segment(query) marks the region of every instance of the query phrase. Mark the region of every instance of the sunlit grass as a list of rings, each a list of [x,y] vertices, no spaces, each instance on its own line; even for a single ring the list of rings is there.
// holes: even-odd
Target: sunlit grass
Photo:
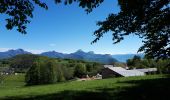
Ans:
[[[0,98],[17,97],[27,98],[45,95],[58,93],[66,91],[82,91],[97,92],[101,90],[102,89],[111,89],[115,91],[113,92],[119,91],[127,87],[132,87],[138,85],[134,83],[128,83],[128,81],[132,81],[147,80],[159,79],[166,78],[166,76],[164,75],[154,75],[138,77],[131,77],[117,78],[113,78],[100,80],[82,81],[76,81],[60,83],[47,85],[29,86],[23,86],[25,85],[24,80],[24,75],[18,75],[16,76],[9,76],[5,77],[5,80],[3,84],[1,84],[0,89]]]

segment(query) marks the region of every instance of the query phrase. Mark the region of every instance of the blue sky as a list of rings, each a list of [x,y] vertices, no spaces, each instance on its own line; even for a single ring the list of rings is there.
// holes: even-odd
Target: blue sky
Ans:
[[[103,4],[97,8],[93,10],[93,12],[87,15],[86,12],[75,3],[71,5],[67,6],[62,5],[64,4],[60,4],[58,5],[54,4],[53,0],[44,0],[47,4],[49,7],[48,11],[38,7],[36,7],[34,13],[34,17],[35,18],[31,19],[31,23],[26,27],[28,27],[26,35],[21,34],[14,29],[9,31],[10,30],[6,30],[5,25],[6,22],[4,21],[6,17],[5,15],[0,15],[0,20],[1,18],[0,25],[0,51],[4,51],[8,49],[14,49],[21,48],[30,51],[34,53],[39,53],[45,51],[50,51],[54,50],[58,52],[69,53],[74,52],[79,49],[81,49],[84,51],[94,51],[95,53],[108,54],[118,54],[137,53],[138,48],[142,45],[142,41],[136,36],[130,35],[132,36],[127,36],[121,43],[114,45],[113,44],[112,37],[111,33],[108,33],[96,43],[92,45],[90,44],[91,42],[95,37],[93,36],[93,32],[97,29],[96,22],[100,20],[104,20],[107,16],[108,14],[113,12],[115,13],[119,12],[119,8],[117,4],[116,0],[105,0]]]

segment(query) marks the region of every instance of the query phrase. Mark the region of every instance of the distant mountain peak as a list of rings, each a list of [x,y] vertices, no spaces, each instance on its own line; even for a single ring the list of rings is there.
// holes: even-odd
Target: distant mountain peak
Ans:
[[[39,55],[55,58],[61,58],[76,59],[90,61],[94,62],[98,62],[108,64],[115,62],[117,62],[117,60],[113,58],[111,58],[113,57],[107,54],[95,54],[93,51],[85,52],[82,50],[80,49],[76,51],[76,52],[68,54],[64,54],[59,52],[57,52],[53,50],[54,51],[44,52]],[[10,50],[9,50],[5,52],[0,52],[0,58],[8,58],[21,54],[32,54],[29,52],[25,51],[22,49],[18,49],[14,50],[12,49]]]
[[[0,58],[8,58],[21,54],[32,54],[29,52],[22,50],[24,49],[19,49],[13,50],[15,49],[11,49],[5,52],[0,52]]]
[[[94,54],[94,51],[90,51],[87,53],[91,54]]]

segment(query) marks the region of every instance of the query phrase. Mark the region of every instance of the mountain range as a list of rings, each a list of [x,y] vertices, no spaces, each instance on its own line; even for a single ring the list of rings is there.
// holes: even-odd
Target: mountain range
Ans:
[[[40,54],[37,55],[40,55],[45,56],[53,58],[61,58],[76,59],[90,61],[94,62],[98,62],[106,64],[109,64],[114,62],[118,62],[119,61],[115,59],[111,56],[113,55],[107,54],[96,54],[92,51],[88,52],[85,52],[81,50],[77,50],[76,52],[68,54],[61,53],[54,51],[44,52]],[[32,54],[31,52],[25,51],[22,49],[18,49],[14,50],[9,50],[5,52],[0,52],[0,57],[1,59],[13,57],[20,54]]]
[[[116,59],[120,62],[125,62],[129,59],[131,59],[136,55],[142,57],[140,58],[144,58],[144,54],[142,53],[140,54],[120,54],[112,55],[112,57]]]
[[[48,56],[46,57],[57,58],[62,58],[77,59],[89,61],[96,62],[104,63],[105,64],[109,64],[113,62],[126,62],[127,59],[131,59],[136,55],[141,57],[142,59],[144,56],[144,54],[118,54],[114,55],[106,54],[95,54],[93,51],[85,52],[81,50],[77,50],[76,52],[68,54],[61,53],[54,51],[43,52],[43,53],[37,55]],[[14,50],[12,49],[4,52],[0,52],[0,59],[9,58],[13,57],[20,54],[33,54],[30,52],[26,51],[22,49],[18,49]]]
[[[18,49],[14,50],[13,49],[9,50],[5,52],[0,52],[0,59],[9,58],[13,57],[20,54],[32,54],[32,53],[25,51],[22,49]]]

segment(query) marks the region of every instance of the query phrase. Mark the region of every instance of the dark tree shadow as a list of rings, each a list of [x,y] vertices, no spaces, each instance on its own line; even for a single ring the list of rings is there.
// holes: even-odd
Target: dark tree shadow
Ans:
[[[121,88],[122,87],[113,88],[109,88],[99,87],[95,89],[95,92],[89,91],[75,91],[71,90],[65,91],[59,93],[44,95],[37,96],[19,97],[7,97],[3,99],[6,100],[170,100],[170,78],[168,77],[166,78],[155,79],[147,80],[139,80],[133,81],[119,82],[120,84],[123,83],[133,84],[135,85],[131,87],[127,87]]]

